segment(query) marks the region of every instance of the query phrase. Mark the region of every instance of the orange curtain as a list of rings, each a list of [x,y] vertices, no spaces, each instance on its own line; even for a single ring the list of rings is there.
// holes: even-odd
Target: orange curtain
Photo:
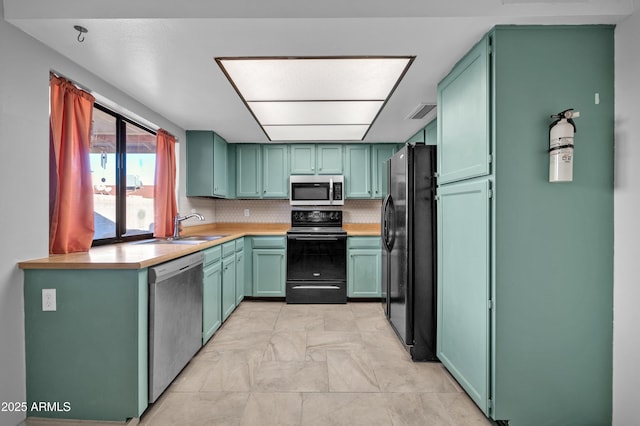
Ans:
[[[93,96],[79,89],[67,80],[52,76],[50,82],[50,232],[49,253],[64,253],[88,251],[93,241],[94,228],[93,186],[90,165],[90,142],[93,107],[95,100]]]
[[[155,181],[154,190],[154,235],[157,237],[167,237],[173,235],[174,218],[178,213],[175,190],[176,176],[175,137],[160,128],[157,133]]]

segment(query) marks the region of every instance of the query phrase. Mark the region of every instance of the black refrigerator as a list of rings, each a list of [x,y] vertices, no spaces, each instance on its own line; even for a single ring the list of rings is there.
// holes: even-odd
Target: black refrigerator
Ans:
[[[405,146],[389,159],[387,165],[388,191],[382,205],[382,301],[386,316],[414,361],[436,361],[436,245],[436,177],[436,146],[418,144]]]

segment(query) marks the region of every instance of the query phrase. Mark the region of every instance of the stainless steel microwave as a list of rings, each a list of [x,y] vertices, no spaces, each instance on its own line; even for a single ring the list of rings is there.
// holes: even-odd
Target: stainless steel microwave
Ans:
[[[320,175],[316,176],[300,175],[292,175],[290,178],[290,204],[295,206],[324,205],[344,205],[344,177],[341,175]]]

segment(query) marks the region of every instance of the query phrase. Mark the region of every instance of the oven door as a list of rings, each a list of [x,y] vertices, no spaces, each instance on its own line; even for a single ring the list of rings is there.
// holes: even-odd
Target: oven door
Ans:
[[[296,234],[288,236],[287,245],[287,281],[346,281],[346,235],[339,235]]]

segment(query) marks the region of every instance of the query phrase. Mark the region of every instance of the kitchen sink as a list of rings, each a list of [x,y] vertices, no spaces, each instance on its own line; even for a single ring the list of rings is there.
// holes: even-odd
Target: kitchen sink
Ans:
[[[179,240],[173,240],[176,241],[211,241],[219,239],[228,236],[228,234],[222,234],[218,235],[197,235],[181,237]]]
[[[227,234],[222,235],[214,235],[198,236],[198,235],[182,237],[178,239],[166,238],[156,238],[138,241],[131,244],[178,244],[193,245],[203,243],[210,241],[216,240],[227,236]]]

